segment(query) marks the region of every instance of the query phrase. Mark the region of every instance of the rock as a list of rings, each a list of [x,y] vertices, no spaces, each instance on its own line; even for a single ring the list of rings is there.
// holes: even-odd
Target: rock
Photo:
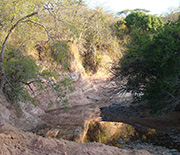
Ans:
[[[9,109],[8,109],[4,106],[1,104],[0,105],[0,124],[11,123],[9,121],[11,113]]]
[[[80,73],[76,71],[72,71],[74,72],[70,72],[70,77],[73,82],[74,82],[78,81],[81,76],[81,73]]]

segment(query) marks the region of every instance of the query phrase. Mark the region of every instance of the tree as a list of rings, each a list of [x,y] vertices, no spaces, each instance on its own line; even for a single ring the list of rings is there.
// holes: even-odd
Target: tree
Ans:
[[[161,18],[154,15],[150,15],[143,12],[132,12],[132,13],[127,16],[126,15],[125,21],[126,23],[125,24],[129,29],[136,28],[140,28],[147,31],[157,31],[155,30],[161,26],[163,26],[163,22]]]
[[[67,42],[70,42],[77,45],[79,49],[75,51],[74,57],[75,56],[79,57],[77,59],[82,63],[87,70],[96,72],[101,62],[102,56],[106,54],[112,57],[115,55],[113,50],[119,47],[117,40],[110,27],[112,21],[116,20],[111,14],[107,14],[100,6],[95,9],[89,9],[82,0],[27,0],[14,0],[13,2],[10,0],[0,0],[0,45],[1,49],[0,58],[0,69],[1,73],[0,82],[0,87],[5,92],[16,90],[16,88],[29,87],[31,90],[29,83],[41,82],[42,75],[49,82],[47,85],[55,89],[53,82],[62,83],[57,79],[56,75],[51,74],[50,71],[58,69],[63,66],[66,70],[69,67],[71,54]],[[42,67],[38,72],[26,69],[30,73],[28,74],[23,66],[27,67],[25,59],[29,64],[31,60],[34,64],[34,59],[28,55],[37,56],[38,53],[40,60],[36,59],[38,67]],[[12,60],[5,54],[14,52]],[[23,75],[19,76],[20,73],[27,74],[28,80]],[[21,53],[22,59],[20,59],[18,53]],[[13,78],[19,84],[13,83]],[[16,67],[12,66],[20,66],[21,71]],[[37,54],[32,53],[37,50]],[[32,65],[31,68],[37,68]],[[11,65],[11,69],[7,67]],[[28,75],[32,72],[32,76]],[[13,75],[14,77],[10,76],[8,75]]]
[[[158,29],[154,29],[152,32],[146,31],[144,29],[132,29],[131,36],[132,38],[128,45],[127,50],[124,55],[120,60],[118,65],[113,67],[111,71],[115,74],[114,79],[117,83],[117,87],[116,91],[121,93],[126,92],[131,92],[135,99],[148,99],[148,100],[153,112],[162,112],[175,109],[179,105],[180,97],[180,73],[179,69],[180,59],[180,52],[179,54],[180,46],[180,18],[176,22],[168,23]],[[123,80],[123,83],[120,81]]]
[[[180,6],[176,8],[169,8],[167,12],[163,13],[161,16],[164,22],[166,23],[170,22],[174,22],[178,20],[178,18],[180,15]]]
[[[66,90],[66,82],[68,87],[71,83],[67,80],[64,82],[58,81],[55,74],[51,74],[51,71],[44,70],[40,69],[40,67],[36,65],[35,59],[31,56],[27,54],[27,50],[28,44],[24,44],[24,42],[28,42],[23,38],[25,38],[32,43],[33,41],[30,34],[32,31],[37,30],[36,33],[39,33],[39,31],[34,27],[39,27],[43,28],[43,31],[40,31],[40,33],[46,32],[46,41],[49,42],[51,38],[50,37],[49,32],[46,27],[41,21],[40,17],[45,14],[46,11],[42,13],[45,0],[16,0],[12,2],[4,0],[0,1],[0,6],[1,12],[0,17],[1,33],[3,34],[0,38],[0,42],[2,43],[1,47],[0,60],[0,71],[1,75],[0,80],[0,88],[11,101],[16,101],[26,99],[32,102],[34,101],[29,94],[28,90],[25,88],[29,87],[32,91],[31,84],[45,88],[45,84],[46,85],[57,91],[57,98],[61,100],[65,95],[61,96],[60,91],[64,93],[59,87],[60,84],[64,86],[63,90]],[[46,84],[41,79],[46,77]],[[23,34],[23,37],[19,37],[19,34]],[[16,40],[12,37],[16,36]],[[42,82],[44,85],[44,87],[42,86]],[[44,40],[43,36],[41,39]]]
[[[52,1],[48,1],[48,2],[44,4],[44,8],[47,12],[47,15],[44,20],[47,20],[47,18],[50,20],[51,24],[49,22],[47,26],[48,27],[50,26],[51,31],[50,32],[54,35],[52,36],[59,39],[61,38],[69,40],[74,39],[78,36],[80,35],[81,31],[83,31],[83,27],[85,22],[87,13],[86,14],[87,10],[86,6],[82,0],[72,0],[66,1],[62,0],[58,0],[53,2]]]
[[[138,10],[140,9],[137,9],[137,11],[130,11],[132,12],[125,17],[125,18],[118,21],[114,24],[114,30],[119,39],[125,44],[128,43],[131,37],[135,31],[142,31],[139,33],[148,33],[146,32],[152,33],[156,33],[158,28],[163,27],[164,24],[161,18],[154,15],[147,14],[143,12],[139,12]],[[136,34],[138,34],[137,32]]]
[[[0,81],[0,90],[2,91],[3,86],[5,78],[5,76],[6,76],[2,65],[4,60],[4,54],[7,43],[10,36],[13,32],[15,28],[16,28],[22,23],[26,22],[30,22],[37,23],[35,19],[34,21],[32,17],[33,17],[38,14],[38,12],[33,10],[37,10],[37,8],[35,7],[39,6],[42,1],[38,1],[34,0],[35,1],[30,0],[26,1],[20,0],[22,1],[13,1],[13,3],[2,0],[0,3],[0,7],[1,13],[0,17],[1,21],[1,29],[5,34],[6,37],[5,38],[1,38],[2,42],[2,47],[0,55],[0,76],[1,74]],[[29,9],[24,10],[24,7],[26,7]],[[23,15],[26,13],[27,13],[27,15]],[[7,5],[8,4],[10,5]]]
[[[31,98],[28,92],[28,91],[24,85],[28,86],[30,90],[32,90],[31,85],[33,83],[37,80],[39,73],[39,67],[37,66],[35,61],[33,57],[25,54],[26,53],[25,48],[19,48],[7,45],[7,46],[4,59],[2,63],[1,62],[3,70],[4,71],[6,76],[4,77],[5,79],[2,89],[9,101],[14,102],[20,100],[22,101],[27,100],[31,101],[33,104],[34,102],[33,98]],[[38,81],[40,82],[40,78]]]

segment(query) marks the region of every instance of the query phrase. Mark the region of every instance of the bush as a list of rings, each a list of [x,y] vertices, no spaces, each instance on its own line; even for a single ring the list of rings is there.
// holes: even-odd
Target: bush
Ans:
[[[126,16],[126,18],[120,20],[115,23],[113,28],[115,33],[121,41],[121,43],[126,44],[131,40],[131,36],[135,42],[135,40],[133,37],[137,35],[136,31],[140,32],[139,33],[139,35],[141,35],[148,32],[153,34],[157,32],[159,28],[162,28],[164,24],[161,18],[154,15],[146,14],[147,13],[136,11],[138,12],[132,11],[131,12],[131,13]],[[135,35],[132,34],[136,33],[135,34]],[[135,9],[138,10],[140,9]],[[138,39],[137,36],[136,38]]]
[[[6,76],[5,82],[3,87],[3,91],[6,96],[8,100],[14,103],[18,101],[29,101],[34,104],[35,104],[35,99],[32,98],[29,93],[30,90],[33,91],[31,87],[32,86],[31,84],[40,88],[41,91],[41,89],[45,89],[49,90],[49,88],[55,92],[54,94],[56,98],[56,102],[58,103],[62,103],[66,106],[68,103],[67,96],[67,92],[71,92],[75,89],[72,86],[72,82],[70,79],[66,78],[59,80],[57,79],[59,78],[57,73],[50,67],[47,69],[42,70],[39,66],[36,65],[36,61],[33,57],[26,54],[26,51],[20,48],[16,50],[16,47],[8,46],[7,49],[6,53],[5,58],[2,65]],[[56,61],[60,62],[63,58],[62,57],[58,55],[59,53],[54,53],[54,55],[52,55]],[[60,48],[62,44],[58,45],[54,44],[58,47],[57,52]],[[53,46],[52,48],[54,52],[56,52],[56,48]],[[50,104],[52,104],[51,100],[50,99]],[[57,55],[55,58],[55,54],[58,54]],[[66,60],[63,61],[68,61],[64,58]],[[41,80],[44,79],[46,80]]]
[[[159,111],[163,112],[168,110],[173,109],[179,104],[180,98],[180,72],[179,68],[180,62],[180,19],[173,23],[169,23],[164,26],[154,33],[138,28],[132,30],[131,35],[132,39],[128,45],[128,49],[120,60],[118,65],[113,67],[112,70],[114,74],[114,78],[117,82],[119,86],[116,91],[125,92],[132,92],[135,99],[148,99],[153,112],[157,112]],[[124,84],[120,85],[119,80],[124,80]]]
[[[47,53],[47,55],[49,55],[52,59],[53,57],[53,61],[54,61],[61,65],[63,70],[67,70],[70,66],[70,62],[69,47],[66,41],[57,41],[52,44],[49,44],[46,49]]]
[[[126,24],[125,25],[129,28],[136,28],[134,27],[141,28],[142,30],[151,31],[155,31],[164,24],[163,23],[163,22],[161,18],[154,15],[147,14],[143,12],[132,12],[132,13],[128,15],[125,19]]]
[[[9,46],[6,53],[5,58],[2,65],[3,66],[6,77],[5,82],[3,89],[3,91],[6,95],[9,100],[15,102],[13,101],[22,100],[28,100],[33,101],[24,85],[28,85],[28,83],[29,81],[34,79],[37,78],[38,74],[38,67],[36,64],[34,59],[30,56],[26,55],[26,56],[22,54],[24,51],[20,49],[16,49],[15,47],[11,47]]]

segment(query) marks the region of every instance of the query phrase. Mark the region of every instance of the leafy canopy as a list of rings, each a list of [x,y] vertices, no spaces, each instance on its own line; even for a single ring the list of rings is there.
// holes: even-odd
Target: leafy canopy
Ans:
[[[132,13],[128,15],[125,19],[126,24],[125,24],[128,28],[132,29],[130,28],[141,28],[142,30],[151,31],[155,31],[161,26],[163,26],[163,22],[161,18],[154,15],[147,14],[143,12],[132,12]]]
[[[172,23],[168,23],[163,26],[159,25],[162,22],[158,22],[159,24],[150,26],[146,24],[142,25],[137,21],[134,20],[137,15],[143,15],[142,13],[138,14],[136,13],[129,16],[125,19],[129,25],[132,29],[130,33],[131,39],[127,45],[127,49],[124,54],[124,55],[120,60],[118,65],[113,67],[112,71],[114,72],[114,78],[118,84],[117,91],[124,92],[131,92],[136,99],[148,99],[153,112],[161,111],[162,112],[166,111],[170,109],[175,109],[179,103],[180,99],[180,72],[179,68],[180,62],[180,19]],[[119,80],[124,80],[124,84],[120,84]],[[148,16],[144,16],[141,21],[143,21]],[[156,21],[160,21],[158,18]]]

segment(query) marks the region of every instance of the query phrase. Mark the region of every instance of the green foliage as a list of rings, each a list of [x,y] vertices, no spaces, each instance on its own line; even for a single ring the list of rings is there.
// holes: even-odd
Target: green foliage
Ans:
[[[64,78],[61,80],[57,79],[59,78],[57,73],[53,70],[49,69],[45,69],[40,72],[41,68],[36,65],[36,61],[34,60],[32,56],[28,56],[23,48],[19,48],[13,47],[8,45],[7,52],[6,50],[5,58],[2,64],[4,71],[6,75],[5,83],[3,89],[3,91],[7,98],[13,103],[21,100],[22,101],[29,101],[35,105],[35,101],[29,94],[32,90],[31,83],[35,86],[48,91],[50,87],[51,89],[55,95],[57,104],[58,103],[63,103],[66,108],[67,103],[68,105],[67,92],[72,92],[75,90],[72,86],[72,81],[68,78]],[[42,82],[42,79],[45,79],[46,83]]]
[[[180,89],[180,72],[179,68],[180,60],[180,52],[179,54],[180,46],[180,18],[178,21],[170,24],[170,23],[166,24],[163,31],[156,37],[154,37],[153,42],[149,45],[153,48],[148,49],[148,51],[152,54],[149,54],[145,52],[144,55],[145,59],[150,63],[149,67],[154,69],[153,70],[153,74],[156,78],[154,82],[152,84],[147,91],[147,98],[152,101],[151,102],[151,106],[153,107],[154,111],[165,108],[164,110],[167,110],[175,108],[179,103]]]
[[[55,42],[51,45],[50,43],[46,49],[47,52],[46,53],[52,58],[53,58],[54,61],[60,64],[61,64],[63,70],[67,70],[70,66],[70,62],[69,47],[67,43],[68,42],[62,41],[59,41]]]
[[[51,72],[50,70],[46,69],[44,70],[39,74],[43,77],[53,77],[58,78],[58,76],[56,72]]]
[[[129,34],[132,30],[136,29],[140,29],[146,31],[156,32],[158,28],[163,27],[164,24],[161,18],[154,15],[147,14],[143,12],[135,12],[133,11],[129,14],[128,14],[124,20],[117,21],[114,26],[115,32],[117,36],[124,39],[124,35]]]
[[[63,104],[65,108],[68,108],[68,102],[67,93],[70,92],[70,93],[74,91],[74,87],[72,87],[72,80],[68,78],[63,78],[62,80],[58,81],[53,80],[49,81],[49,84],[54,91],[55,91],[56,95],[56,103],[60,104],[61,103]],[[53,103],[54,102],[50,100],[49,106],[50,104],[50,107]]]
[[[120,20],[116,22],[113,26],[113,30],[116,36],[118,37],[122,44],[127,43],[129,38],[127,37],[130,30],[129,31],[129,27],[128,29],[126,25],[125,26],[126,22],[124,20]]]
[[[97,7],[95,10],[87,8],[84,1],[78,0],[54,0],[50,1],[42,0],[14,0],[13,2],[10,0],[0,0],[0,43],[5,43],[3,47],[6,47],[6,43],[12,45],[12,49],[9,45],[5,51],[5,57],[2,64],[2,72],[5,72],[6,76],[5,84],[3,88],[4,93],[6,93],[9,99],[15,101],[28,99],[31,100],[27,88],[31,89],[29,84],[31,83],[34,87],[35,83],[43,89],[51,87],[57,94],[57,100],[66,102],[66,91],[72,91],[71,82],[67,79],[60,82],[58,75],[55,71],[59,67],[57,64],[61,65],[63,70],[67,70],[70,65],[70,58],[69,47],[66,42],[61,40],[70,40],[78,46],[80,52],[77,55],[82,57],[84,67],[88,70],[96,72],[102,61],[103,56],[109,48],[109,55],[113,55],[113,48],[116,37],[113,36],[110,26],[115,19],[113,15],[106,13],[101,7]],[[37,62],[40,68],[38,68],[33,58],[33,57],[27,55],[32,55],[37,59],[37,53],[34,47],[37,45],[48,45],[46,51],[42,47],[39,51],[39,58],[44,56],[42,52],[46,52],[46,56],[48,56],[48,61],[41,61]],[[87,59],[91,62],[86,63]],[[8,36],[6,42],[5,41],[6,36]],[[27,16],[32,14],[34,16]]]
[[[117,91],[123,91],[132,92],[134,97],[137,99],[147,98],[152,108],[153,112],[161,111],[162,112],[170,109],[174,109],[179,102],[180,90],[180,70],[179,72],[180,56],[179,52],[180,48],[180,19],[173,23],[169,23],[164,25],[164,27],[153,33],[143,30],[144,28],[140,26],[140,29],[133,29],[131,33],[132,40],[129,42],[128,48],[123,57],[119,62],[118,66],[114,66],[113,70],[115,74],[115,79],[118,80],[124,79],[124,84],[119,87]]]
[[[160,27],[162,27],[164,23],[163,22],[161,18],[154,15],[150,15],[143,12],[134,12],[130,14],[125,18],[126,26],[131,29],[134,28],[141,28],[142,30],[151,31],[155,31]]]
[[[13,101],[24,100],[28,100],[33,101],[33,100],[30,96],[26,88],[23,84],[28,85],[28,83],[30,80],[34,80],[38,75],[38,68],[36,64],[34,59],[30,56],[26,55],[24,55],[21,49],[16,49],[15,47],[9,46],[6,53],[5,58],[2,64],[6,77],[4,86],[3,90],[9,100]]]

